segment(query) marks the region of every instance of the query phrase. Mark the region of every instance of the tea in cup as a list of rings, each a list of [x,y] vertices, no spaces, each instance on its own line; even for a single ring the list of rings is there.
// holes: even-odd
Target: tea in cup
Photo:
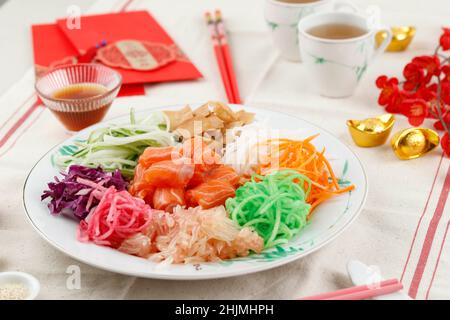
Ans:
[[[300,20],[309,15],[316,13],[337,10],[346,7],[356,10],[350,3],[344,1],[322,0],[266,0],[265,5],[265,18],[270,30],[274,43],[279,50],[283,58],[292,61],[300,61],[298,34],[297,26]]]
[[[301,20],[298,25],[298,40],[301,44],[300,54],[312,84],[320,94],[324,96],[337,98],[351,96],[372,61],[385,50],[392,38],[392,34],[389,28],[380,26],[373,18],[359,13],[336,12],[311,15]],[[387,35],[382,44],[378,47],[375,40],[375,36],[380,31],[385,31]]]

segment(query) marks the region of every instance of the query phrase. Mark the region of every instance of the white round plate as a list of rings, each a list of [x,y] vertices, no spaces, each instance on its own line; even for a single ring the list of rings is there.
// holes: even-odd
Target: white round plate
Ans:
[[[271,128],[285,130],[300,130],[306,137],[317,133],[321,135],[313,141],[318,150],[326,146],[326,154],[339,177],[351,182],[356,187],[354,191],[333,198],[318,207],[308,225],[286,245],[267,249],[261,254],[214,263],[175,265],[163,265],[141,258],[125,254],[113,249],[92,244],[78,242],[76,238],[77,221],[61,216],[50,215],[46,202],[41,202],[40,197],[50,181],[60,173],[52,164],[51,157],[62,145],[71,145],[75,139],[85,139],[94,127],[103,126],[107,123],[121,122],[126,120],[128,116],[107,121],[81,131],[46,153],[35,165],[29,174],[25,183],[23,193],[24,207],[29,220],[41,236],[60,251],[80,261],[99,268],[118,273],[149,278],[188,280],[220,278],[246,274],[274,268],[306,256],[333,240],[353,222],[362,209],[368,192],[367,178],[359,159],[348,147],[329,132],[310,123],[290,115],[255,108],[233,105],[233,109],[243,109],[256,113],[256,120],[269,119]],[[149,112],[160,109],[176,109],[181,106],[146,109],[138,108],[139,112]],[[128,112],[128,108],[122,107],[122,114]],[[135,100],[132,105],[136,106]]]

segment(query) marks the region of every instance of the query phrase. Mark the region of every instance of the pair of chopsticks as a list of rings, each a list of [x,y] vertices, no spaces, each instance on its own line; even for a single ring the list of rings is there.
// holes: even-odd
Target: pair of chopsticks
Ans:
[[[227,97],[229,102],[239,104],[241,103],[236,77],[233,66],[229,45],[221,12],[220,10],[216,10],[214,20],[210,12],[205,12],[205,17],[210,34],[217,62]]]
[[[318,295],[302,298],[299,300],[359,300],[366,299],[382,295],[393,293],[403,289],[403,285],[396,279],[389,279],[376,284],[368,285],[357,286],[332,292],[320,294]]]

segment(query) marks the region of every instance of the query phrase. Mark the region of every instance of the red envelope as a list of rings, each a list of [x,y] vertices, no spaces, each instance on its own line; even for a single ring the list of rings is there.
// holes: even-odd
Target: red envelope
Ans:
[[[85,16],[80,17],[80,29],[70,28],[65,19],[58,20],[57,24],[77,50],[81,54],[94,45],[103,41],[107,42],[109,46],[113,46],[117,41],[130,40],[137,40],[144,45],[160,45],[162,49],[169,48],[175,53],[172,56],[173,60],[156,61],[156,66],[161,66],[154,69],[146,71],[133,69],[125,69],[124,66],[114,68],[122,74],[124,83],[145,83],[196,79],[202,77],[201,73],[197,69],[181,51],[170,37],[152,16],[146,11],[131,11],[126,12]],[[119,57],[123,52],[116,52],[112,53],[117,57],[129,64],[123,56]],[[139,53],[134,56],[140,56]]]
[[[73,62],[74,57],[79,53],[56,24],[32,25],[32,31],[33,45],[35,68],[37,76],[41,75],[52,67]],[[141,84],[123,84],[118,96],[141,95],[145,95],[145,87]]]

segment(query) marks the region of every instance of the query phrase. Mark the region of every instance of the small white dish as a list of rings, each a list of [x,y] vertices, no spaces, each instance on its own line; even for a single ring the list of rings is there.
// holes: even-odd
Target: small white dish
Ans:
[[[34,300],[38,295],[40,291],[40,284],[38,280],[33,276],[27,273],[21,272],[17,272],[13,271],[11,272],[0,272],[0,287],[4,285],[11,284],[20,284],[24,286],[27,290],[28,294],[24,300]]]
[[[359,286],[364,285],[368,285],[385,280],[380,274],[378,266],[368,266],[361,262],[357,260],[353,260],[348,262],[347,267],[348,272],[352,281],[354,285]],[[410,296],[402,290],[389,294],[373,297],[374,300],[413,300]]]

